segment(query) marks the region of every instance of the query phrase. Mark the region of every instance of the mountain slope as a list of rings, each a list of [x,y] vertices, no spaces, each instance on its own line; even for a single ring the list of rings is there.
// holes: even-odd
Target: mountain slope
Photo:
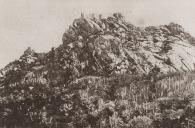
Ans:
[[[37,53],[29,47],[20,58],[10,63],[4,68],[0,70],[0,113],[1,115],[0,122],[5,119],[8,126],[11,120],[13,124],[18,125],[16,122],[21,122],[24,126],[32,122],[34,126],[30,127],[54,127],[55,123],[59,124],[63,124],[63,127],[76,127],[80,128],[100,126],[108,127],[105,122],[110,125],[116,120],[118,126],[122,121],[123,127],[128,127],[137,121],[142,120],[140,113],[142,105],[148,104],[157,107],[152,110],[163,114],[167,112],[163,108],[160,112],[155,110],[161,105],[172,102],[172,97],[176,96],[181,90],[194,89],[194,77],[193,73],[195,61],[195,40],[190,34],[186,33],[180,25],[172,23],[155,27],[151,26],[144,28],[137,27],[126,21],[120,13],[116,13],[108,17],[90,15],[86,17],[82,14],[80,18],[74,20],[62,37],[63,44],[56,48],[52,48],[50,52],[46,53]],[[177,115],[177,109],[181,108],[183,113],[187,113],[188,102],[183,106],[184,99],[176,99],[179,107],[175,107],[173,103],[166,108],[171,111],[172,106]],[[155,122],[156,115],[148,116],[153,112],[147,112],[143,118],[149,122]],[[162,101],[161,97],[169,97]],[[13,118],[20,116],[21,120]],[[189,71],[189,75],[184,74]],[[186,84],[186,88],[181,87]],[[137,118],[131,117],[133,114]],[[173,93],[175,88],[177,91]]]
[[[62,45],[50,52],[46,56],[53,53],[53,58],[56,63],[60,63],[60,65],[63,70],[70,69],[72,74],[76,75],[80,77],[84,75],[107,75],[115,73],[147,74],[155,67],[159,67],[162,73],[166,73],[170,71],[190,71],[194,69],[195,55],[194,38],[184,31],[184,29],[179,25],[172,23],[168,25],[161,26],[155,27],[151,26],[151,27],[142,28],[136,27],[129,23],[125,21],[122,15],[116,12],[112,17],[102,18],[101,16],[97,17],[93,16],[86,17],[82,16],[74,21],[67,31],[63,34],[63,45]],[[46,59],[43,61],[48,61],[48,57],[42,58],[40,59]],[[25,59],[29,58],[27,55]],[[3,73],[4,68],[1,72]]]

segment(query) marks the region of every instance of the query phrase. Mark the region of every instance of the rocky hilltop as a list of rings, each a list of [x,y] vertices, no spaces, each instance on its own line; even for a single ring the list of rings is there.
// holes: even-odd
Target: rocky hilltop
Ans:
[[[166,92],[167,84],[161,95],[154,97],[154,94],[157,94],[156,85],[161,85],[166,82],[166,78],[156,80],[157,76],[170,75],[168,74],[192,72],[195,67],[195,38],[185,31],[180,25],[173,23],[166,25],[144,27],[146,28],[137,27],[126,21],[120,13],[116,13],[111,16],[107,17],[91,15],[86,17],[82,14],[80,18],[74,20],[62,37],[63,44],[56,48],[52,48],[50,52],[46,53],[37,53],[29,47],[20,58],[10,63],[4,68],[0,70],[0,93],[1,113],[6,113],[0,120],[0,124],[4,122],[12,120],[14,125],[22,125],[16,123],[22,121],[12,118],[13,115],[18,116],[27,120],[24,125],[34,121],[35,127],[39,127],[41,121],[41,126],[53,127],[56,124],[63,124],[64,127],[84,127],[88,128],[93,127],[108,127],[104,121],[109,122],[109,127],[114,127],[113,120],[118,126],[120,121],[124,127],[129,127],[136,124],[132,122],[147,120],[148,124],[144,124],[150,126],[153,119],[147,115],[140,117],[139,112],[135,114],[140,106],[134,106],[136,109],[133,118],[128,104],[129,100],[134,100],[135,96],[123,96],[128,94],[136,95],[144,92],[144,98],[140,94],[135,101],[139,104],[149,102],[154,105],[155,100],[163,96],[173,96],[173,94]],[[188,78],[188,74],[182,77],[180,74],[176,76],[174,75],[172,82],[176,79],[185,80],[189,80],[193,81],[192,75]],[[124,110],[131,115],[125,115],[121,116],[119,111],[116,106],[125,106],[121,104],[126,104]],[[134,87],[138,84],[139,88],[137,93],[128,91],[129,87]],[[167,104],[174,99],[168,98],[165,103]],[[145,99],[145,102],[136,101],[140,99]],[[82,118],[83,122],[76,119]],[[41,120],[35,120],[38,116]],[[103,91],[99,94],[97,91]],[[180,99],[177,99],[179,103],[180,105]],[[15,105],[15,110],[12,105]]]
[[[181,71],[190,71],[194,69],[195,57],[195,39],[190,34],[186,33],[180,25],[173,23],[166,25],[156,26],[158,27],[151,26],[144,28],[137,27],[126,21],[121,14],[116,13],[112,16],[104,18],[101,15],[97,16],[92,15],[87,17],[82,16],[79,18],[74,20],[72,25],[70,25],[68,31],[67,29],[62,38],[63,44],[60,46],[43,55],[39,54],[28,48],[20,59],[10,64],[1,70],[1,75],[5,75],[5,72],[9,69],[17,68],[20,64],[15,64],[17,62],[24,65],[24,67],[31,65],[31,68],[41,68],[37,66],[41,65],[44,67],[52,62],[50,55],[53,54],[53,61],[60,64],[59,66],[64,70],[70,70],[71,73],[80,77],[87,75],[108,75],[117,73],[142,74],[148,74],[154,67],[158,67],[162,73]],[[45,63],[41,64],[43,60]]]

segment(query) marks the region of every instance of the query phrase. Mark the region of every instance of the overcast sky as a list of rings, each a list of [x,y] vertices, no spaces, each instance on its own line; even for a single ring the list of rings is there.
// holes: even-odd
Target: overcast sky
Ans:
[[[110,14],[116,12],[121,12],[126,18],[129,21],[135,25],[140,26],[167,24],[171,22],[175,22],[181,24],[185,29],[188,33],[189,32],[195,37],[195,0],[0,0],[0,68],[1,68],[10,62],[18,58],[28,46],[32,47],[36,52],[48,51],[52,46],[56,47],[62,43],[62,35],[68,26],[74,19],[79,17],[83,11],[86,15],[92,13]]]

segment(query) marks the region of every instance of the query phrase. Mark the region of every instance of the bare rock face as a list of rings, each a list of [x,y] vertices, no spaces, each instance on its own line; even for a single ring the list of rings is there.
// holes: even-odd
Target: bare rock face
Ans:
[[[93,17],[82,17],[75,20],[68,30],[64,34],[63,39],[63,46],[70,50],[70,53],[74,54],[78,62],[82,63],[83,67],[87,67],[86,61],[88,62],[93,61],[92,66],[95,73],[98,70],[107,74],[118,73],[128,73],[132,74],[137,73],[148,73],[156,66],[160,69],[162,73],[172,72],[177,71],[190,71],[194,69],[195,56],[195,49],[193,45],[194,41],[194,38],[185,33],[183,28],[179,25],[174,23],[170,23],[169,25],[164,25],[156,27],[150,26],[151,27],[142,28],[136,27],[129,23],[125,21],[123,17],[118,14],[114,14],[113,16],[105,18],[92,16]],[[91,60],[87,57],[83,56],[82,50],[86,50],[85,55],[90,56]]]

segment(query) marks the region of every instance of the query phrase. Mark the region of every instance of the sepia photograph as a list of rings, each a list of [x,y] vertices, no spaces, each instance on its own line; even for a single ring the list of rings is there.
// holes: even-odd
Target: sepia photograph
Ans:
[[[0,0],[0,128],[195,128],[195,0]]]

